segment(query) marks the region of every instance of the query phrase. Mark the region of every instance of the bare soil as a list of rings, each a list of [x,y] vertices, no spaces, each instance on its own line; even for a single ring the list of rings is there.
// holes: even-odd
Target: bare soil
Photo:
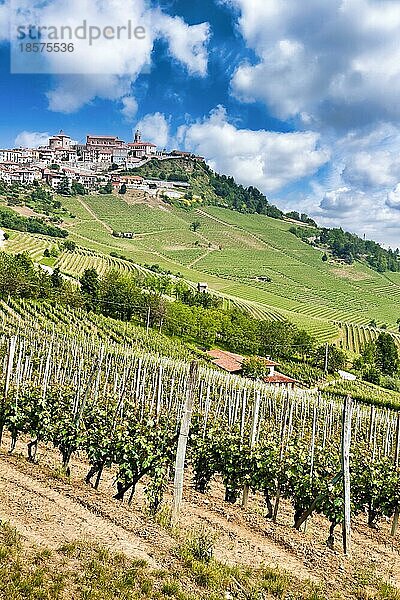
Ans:
[[[51,448],[41,448],[38,465],[33,465],[25,459],[25,446],[19,442],[15,455],[10,456],[3,451],[0,455],[0,520],[11,522],[28,542],[51,549],[75,540],[95,541],[114,551],[122,551],[130,557],[144,558],[152,567],[172,568],[174,559],[172,551],[180,541],[146,514],[143,486],[139,486],[131,506],[112,499],[114,472],[107,471],[97,492],[82,481],[89,467],[83,457],[75,457],[71,464],[71,477],[67,479],[59,474],[59,461],[57,453]],[[349,590],[356,590],[358,577],[364,573],[375,573],[376,578],[382,578],[400,587],[400,539],[390,537],[390,524],[385,522],[377,531],[367,527],[363,517],[353,523],[351,559],[344,557],[341,550],[339,527],[335,551],[328,549],[325,542],[328,532],[328,521],[317,515],[309,519],[306,532],[296,532],[292,526],[293,510],[287,502],[281,503],[277,525],[264,518],[261,498],[252,496],[247,509],[224,502],[222,484],[216,480],[208,494],[202,495],[194,491],[187,473],[184,492],[184,502],[178,536],[182,540],[191,528],[203,526],[216,534],[215,557],[229,564],[241,564],[257,567],[261,565],[277,566],[293,574],[296,578],[324,583],[328,590],[349,597]],[[164,500],[167,505],[171,502],[171,485]]]

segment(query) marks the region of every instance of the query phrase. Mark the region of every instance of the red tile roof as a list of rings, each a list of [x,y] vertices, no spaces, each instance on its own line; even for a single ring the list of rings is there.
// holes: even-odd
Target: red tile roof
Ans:
[[[298,381],[285,375],[275,371],[274,375],[264,378],[264,382],[269,383],[280,383],[285,384],[298,383]]]
[[[126,144],[130,147],[140,147],[145,146],[156,147],[156,145],[150,142],[142,141],[144,142],[138,142],[130,143]]]
[[[222,350],[218,349],[214,349],[207,352],[208,356],[209,356],[213,359],[212,362],[217,366],[229,372],[240,372],[242,369],[244,359],[245,360],[244,356],[227,351]],[[270,359],[264,358],[266,366],[275,366],[278,364]]]
[[[123,140],[119,140],[118,136],[102,135],[93,135],[89,134],[88,133],[87,138],[96,139],[115,139],[121,141]]]
[[[241,372],[244,359],[242,355],[235,354],[230,352],[217,349],[208,351],[207,353],[212,359],[213,364],[231,373]]]

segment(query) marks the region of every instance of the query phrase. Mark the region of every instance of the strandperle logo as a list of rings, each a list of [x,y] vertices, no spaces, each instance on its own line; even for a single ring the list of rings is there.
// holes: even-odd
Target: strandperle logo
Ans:
[[[14,39],[20,42],[62,42],[87,41],[90,47],[96,42],[111,40],[144,40],[146,37],[146,28],[142,25],[138,25],[129,20],[123,25],[106,25],[102,27],[88,23],[86,19],[78,25],[74,27],[67,25],[58,26],[52,25],[17,25]]]

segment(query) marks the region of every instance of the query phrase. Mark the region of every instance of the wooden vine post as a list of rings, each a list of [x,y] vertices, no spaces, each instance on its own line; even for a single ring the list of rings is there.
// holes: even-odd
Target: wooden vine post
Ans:
[[[399,465],[399,456],[400,434],[400,413],[398,413],[397,418],[396,430],[395,447],[394,462],[396,469]],[[398,525],[400,510],[398,504],[395,509],[391,530],[391,536],[394,537],[396,533]]]
[[[7,397],[13,368],[16,345],[17,340],[16,335],[10,338],[8,349],[7,361],[6,370],[5,381],[2,398],[0,406],[0,446],[1,446],[3,435],[5,420],[5,416],[7,401]]]
[[[350,396],[347,396],[344,401],[343,409],[342,426],[341,458],[343,482],[344,506],[344,516],[342,532],[343,538],[343,546],[344,554],[350,557],[351,553],[351,504],[350,481],[350,456],[351,434],[352,408],[352,400]]]
[[[186,451],[191,421],[194,400],[198,379],[198,363],[194,361],[190,364],[188,385],[183,413],[181,421],[175,464],[174,487],[173,500],[172,523],[174,526],[178,523],[180,514],[183,492],[184,470]]]
[[[250,449],[252,450],[254,447],[256,442],[258,426],[260,405],[261,400],[260,393],[261,392],[257,392],[255,398],[252,426],[250,441]],[[246,507],[248,503],[249,491],[249,486],[245,485],[243,489],[242,506]]]

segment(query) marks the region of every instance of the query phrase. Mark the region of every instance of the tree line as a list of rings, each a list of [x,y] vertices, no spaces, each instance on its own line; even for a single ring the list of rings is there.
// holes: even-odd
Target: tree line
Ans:
[[[3,252],[0,255],[0,298],[15,297],[51,301],[76,308],[81,307],[93,312],[124,321],[132,321],[158,329],[168,336],[178,337],[206,348],[217,345],[231,351],[251,355],[270,356],[286,358],[298,357],[302,360],[308,360],[323,368],[325,356],[325,347],[318,347],[314,338],[306,331],[287,321],[261,321],[237,309],[224,309],[221,299],[209,293],[200,293],[189,287],[183,280],[167,276],[126,273],[113,270],[101,276],[92,268],[84,271],[79,286],[64,278],[57,267],[51,275],[35,266],[28,254],[9,255]],[[333,347],[330,356],[329,369],[339,368],[336,353],[341,351]],[[343,352],[339,357],[340,364],[347,359]],[[66,251],[69,247],[68,240],[64,242]]]
[[[326,228],[294,227],[289,228],[290,232],[311,245],[320,245],[330,250],[334,258],[340,259],[348,264],[352,264],[355,260],[364,261],[373,269],[379,272],[391,271],[396,272],[400,271],[400,253],[399,249],[394,250],[381,247],[377,242],[370,240],[364,240],[355,234],[344,231],[342,228]]]
[[[0,226],[8,229],[31,233],[36,233],[53,237],[61,238],[65,238],[69,235],[67,231],[56,226],[48,223],[43,219],[35,217],[24,217],[17,214],[11,210],[4,207],[0,207]]]

